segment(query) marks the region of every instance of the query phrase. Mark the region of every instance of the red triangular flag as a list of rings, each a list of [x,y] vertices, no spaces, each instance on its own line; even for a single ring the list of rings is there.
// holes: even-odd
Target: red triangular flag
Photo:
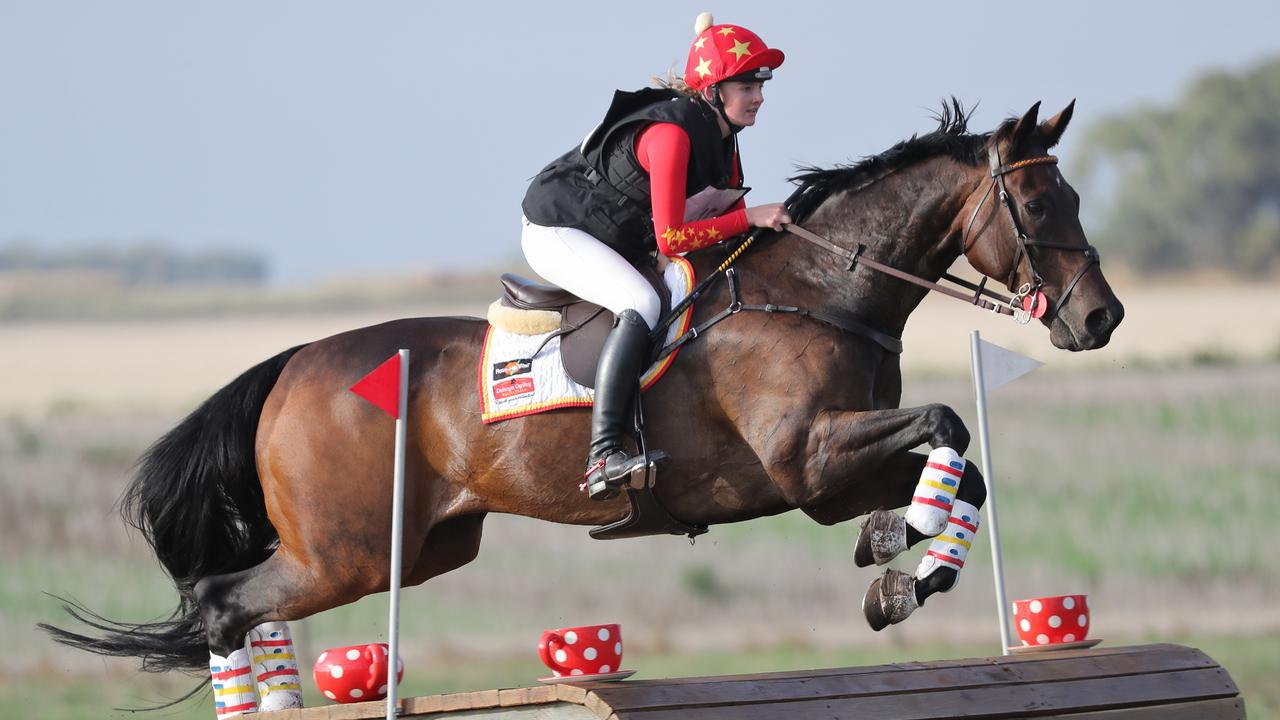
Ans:
[[[400,357],[398,352],[348,389],[373,404],[394,418],[399,418],[399,411]]]

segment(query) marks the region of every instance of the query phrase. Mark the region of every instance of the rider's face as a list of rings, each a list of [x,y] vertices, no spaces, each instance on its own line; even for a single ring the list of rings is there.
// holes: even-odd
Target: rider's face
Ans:
[[[764,81],[751,81],[747,82],[730,80],[720,83],[719,87],[725,113],[734,124],[744,127],[754,125],[757,113],[764,100],[762,89]]]

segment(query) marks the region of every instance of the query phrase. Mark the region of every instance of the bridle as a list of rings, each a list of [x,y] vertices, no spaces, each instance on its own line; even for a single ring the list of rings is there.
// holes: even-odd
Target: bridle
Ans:
[[[1086,261],[1075,274],[1049,314],[1049,320],[1054,319],[1067,302],[1076,285],[1091,268],[1100,265],[1100,255],[1093,245],[1082,246],[1061,242],[1031,238],[1022,230],[1003,176],[1026,167],[1043,164],[1057,164],[1058,157],[1047,155],[1020,160],[1006,165],[1002,164],[996,143],[992,142],[988,149],[991,183],[970,216],[962,236],[962,254],[966,254],[977,238],[969,239],[970,232],[979,212],[994,189],[999,188],[998,198],[1007,211],[1017,243],[1016,253],[1004,285],[1012,290],[1024,258],[1032,280],[1020,286],[1013,299],[1034,317],[1040,318],[1048,308],[1041,305],[1045,297],[1040,291],[1045,283],[1036,269],[1029,247],[1081,252],[1085,253]]]
[[[1101,265],[1096,247],[1031,238],[1022,230],[1004,179],[1005,175],[1027,167],[1043,164],[1057,164],[1058,158],[1049,154],[1002,165],[997,145],[993,141],[988,148],[991,182],[967,221],[962,237],[962,254],[968,251],[978,237],[970,238],[970,231],[982,207],[995,190],[1007,211],[1017,243],[1017,249],[1005,286],[1011,289],[1024,260],[1032,277],[1011,298],[986,288],[986,275],[977,285],[946,272],[940,278],[974,291],[971,295],[898,269],[864,256],[865,245],[858,242],[854,248],[845,248],[796,224],[784,224],[783,231],[801,238],[845,260],[849,271],[861,265],[918,286],[962,300],[995,313],[1010,315],[1021,324],[1046,315],[1048,302],[1041,290],[1045,281],[1037,271],[1029,247],[1083,252],[1087,260],[1070,281],[1048,316],[1051,322],[1065,305],[1077,284],[1092,267]],[[664,316],[650,334],[651,340],[660,343],[667,326],[723,274],[729,283],[730,305],[700,325],[691,328],[660,351],[659,360],[724,319],[743,310],[793,314],[810,317],[843,330],[872,340],[891,353],[902,353],[901,339],[875,329],[852,315],[776,304],[744,304],[740,299],[733,264],[768,228],[758,228],[732,250],[724,262]],[[799,188],[784,204],[788,209],[804,190]]]

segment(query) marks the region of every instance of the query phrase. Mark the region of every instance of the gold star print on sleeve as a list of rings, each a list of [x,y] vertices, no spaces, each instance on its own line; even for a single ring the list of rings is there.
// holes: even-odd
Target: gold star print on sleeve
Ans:
[[[712,245],[733,234],[732,227],[727,231],[716,226],[721,223],[731,226],[745,223],[745,214],[739,211],[723,216],[690,224],[680,227],[668,226],[661,235],[666,247],[664,254],[670,255],[686,253]],[[740,221],[735,219],[736,214],[742,214],[744,218]]]

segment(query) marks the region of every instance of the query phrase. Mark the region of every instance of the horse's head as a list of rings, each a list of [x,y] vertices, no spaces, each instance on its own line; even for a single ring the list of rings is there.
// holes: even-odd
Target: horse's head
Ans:
[[[986,142],[990,172],[966,201],[960,219],[964,221],[963,252],[976,270],[1003,283],[1011,290],[1030,299],[1032,314],[1049,328],[1054,346],[1074,351],[1105,347],[1125,311],[1101,272],[1097,250],[1089,244],[1079,221],[1080,197],[1063,176],[1049,151],[1058,141],[1072,116],[1074,101],[1062,111],[1042,124],[1037,121],[1039,102],[1032,106],[1020,119],[1006,121]]]

